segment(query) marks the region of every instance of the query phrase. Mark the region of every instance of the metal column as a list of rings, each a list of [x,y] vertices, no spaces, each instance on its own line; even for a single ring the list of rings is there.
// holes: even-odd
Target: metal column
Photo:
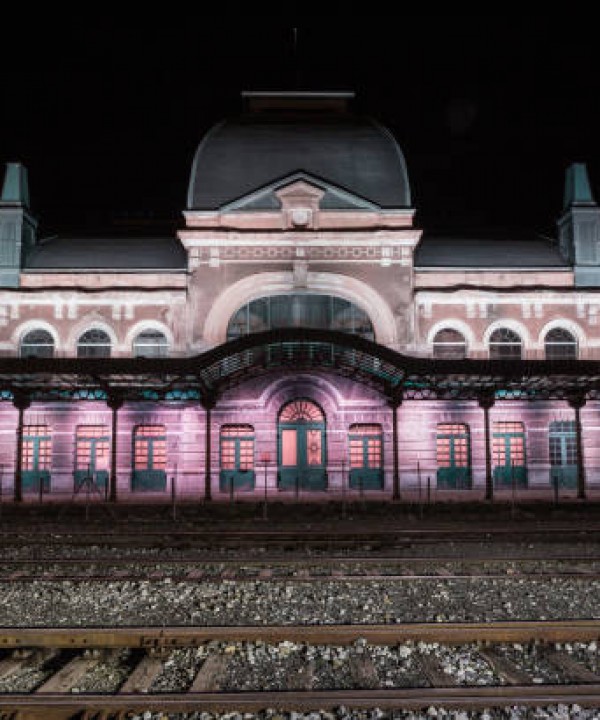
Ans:
[[[122,407],[123,403],[122,398],[116,395],[108,395],[107,404],[112,412],[111,448],[110,480],[109,495],[110,502],[117,502],[117,455],[118,433],[118,410]]]
[[[392,434],[393,456],[393,494],[392,498],[395,502],[400,500],[400,486],[399,463],[398,434],[398,426],[397,407],[401,404],[401,400],[394,400],[392,403]]]
[[[205,478],[204,501],[209,503],[212,499],[212,489],[211,485],[212,465],[211,436],[211,412],[215,405],[214,401],[210,400],[206,400],[202,403],[205,410]]]
[[[575,395],[569,398],[569,406],[574,410],[575,414],[576,443],[577,463],[577,495],[578,499],[586,499],[586,487],[585,464],[582,437],[581,408],[585,406],[586,400],[583,395]]]
[[[493,393],[487,393],[481,395],[478,399],[479,407],[483,409],[484,413],[485,452],[486,481],[485,500],[493,501],[494,497],[494,485],[492,471],[491,442],[490,441],[490,428],[489,411],[494,405],[495,401]]]
[[[22,493],[22,465],[23,443],[24,411],[30,407],[30,401],[29,397],[23,394],[15,394],[13,398],[13,405],[18,411],[18,420],[16,440],[16,456],[14,482],[14,502],[21,502],[23,498]]]

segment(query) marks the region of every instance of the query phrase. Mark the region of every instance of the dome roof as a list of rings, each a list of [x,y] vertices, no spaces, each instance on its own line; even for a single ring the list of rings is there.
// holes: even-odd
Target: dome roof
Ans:
[[[327,209],[349,208],[343,194],[349,194],[382,208],[399,209],[411,207],[410,187],[403,154],[390,132],[373,120],[344,113],[327,113],[253,112],[218,124],[209,131],[199,145],[193,163],[188,192],[188,210],[216,210],[298,173],[310,176],[325,185],[345,192],[328,194],[324,199]],[[272,197],[270,208],[277,207],[276,198]],[[258,210],[267,207],[263,204],[252,206]]]

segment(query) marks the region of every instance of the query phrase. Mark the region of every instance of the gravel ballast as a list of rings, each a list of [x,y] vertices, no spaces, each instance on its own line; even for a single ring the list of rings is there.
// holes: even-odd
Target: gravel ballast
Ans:
[[[137,581],[28,581],[18,581],[0,588],[0,626],[39,626],[243,625],[298,624],[318,625],[351,623],[470,622],[600,618],[600,580],[556,578],[523,580],[517,577],[468,579],[345,581],[324,580],[319,583],[285,581],[277,584],[256,582],[173,582],[168,578],[159,582]]]
[[[439,707],[433,706],[423,711],[400,710],[386,711],[377,708],[366,710],[357,710],[341,707],[331,711],[297,712],[281,712],[271,708],[258,713],[245,713],[237,712],[217,713],[199,712],[170,714],[147,712],[134,715],[130,720],[431,720],[438,717],[450,720],[600,720],[600,708],[582,708],[577,705],[567,705],[559,704],[532,708],[515,706],[466,711],[460,710],[449,710]]]

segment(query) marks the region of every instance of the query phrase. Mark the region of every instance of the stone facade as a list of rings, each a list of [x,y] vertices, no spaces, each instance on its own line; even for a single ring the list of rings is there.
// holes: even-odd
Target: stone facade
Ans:
[[[509,330],[519,338],[521,358],[545,359],[549,332],[558,329],[571,336],[577,359],[600,359],[599,294],[594,284],[580,285],[573,261],[555,251],[555,262],[518,259],[479,266],[468,258],[450,265],[420,262],[418,250],[425,242],[411,206],[383,207],[290,165],[289,177],[275,179],[268,202],[254,189],[243,198],[215,209],[188,207],[176,245],[185,251],[185,263],[167,268],[111,267],[46,267],[19,260],[5,271],[12,277],[0,290],[0,354],[7,357],[23,355],[23,341],[32,331],[45,330],[51,338],[54,357],[75,357],[82,334],[90,330],[102,331],[109,339],[111,357],[130,357],[141,332],[161,334],[170,357],[187,357],[225,343],[232,315],[247,304],[266,297],[319,295],[343,299],[368,315],[376,343],[408,355],[432,357],[438,332],[452,330],[464,339],[466,358],[488,358],[495,330]],[[167,497],[174,477],[178,495],[194,498],[205,497],[207,480],[214,498],[227,498],[231,489],[219,481],[224,459],[222,428],[252,427],[253,487],[243,489],[245,496],[262,496],[265,476],[269,493],[278,493],[283,450],[278,419],[282,406],[298,397],[312,401],[324,414],[322,461],[325,477],[321,490],[331,494],[357,491],[350,474],[363,447],[365,469],[381,470],[381,482],[357,489],[386,498],[393,492],[393,412],[384,397],[352,380],[323,371],[311,373],[280,372],[244,383],[220,396],[210,415],[210,463],[206,463],[206,410],[196,403],[126,404],[119,410],[117,436],[111,437],[112,411],[102,402],[34,403],[23,412],[24,443],[30,428],[46,428],[51,446],[48,463],[50,497],[69,497],[75,490],[74,476],[78,460],[77,427],[102,427],[116,451],[117,496]],[[398,453],[401,491],[440,482],[440,432],[466,432],[468,487],[484,489],[486,478],[483,412],[476,402],[406,401],[398,410]],[[498,399],[490,414],[492,436],[498,435],[501,423],[522,423],[527,487],[550,489],[559,445],[563,465],[573,465],[572,427],[574,412],[564,401],[525,403]],[[12,496],[16,466],[18,412],[9,401],[0,405],[0,470],[3,496]],[[135,432],[137,428],[163,427],[160,469],[166,482],[136,488],[132,482],[136,452],[159,452],[158,440],[136,448]],[[599,403],[590,401],[581,411],[587,484],[600,484]],[[0,212],[30,216],[26,196],[4,190]],[[569,227],[569,212],[578,220],[578,196],[572,196],[564,211],[561,227]],[[552,455],[549,433],[551,422],[565,430]],[[598,209],[590,193],[584,196],[586,217],[598,218]],[[346,207],[329,207],[322,198],[342,197]],[[588,182],[579,170],[572,192]],[[360,433],[381,434],[362,443]],[[37,494],[35,482],[24,490]],[[497,443],[493,463],[501,456]],[[588,259],[585,278],[592,277]]]

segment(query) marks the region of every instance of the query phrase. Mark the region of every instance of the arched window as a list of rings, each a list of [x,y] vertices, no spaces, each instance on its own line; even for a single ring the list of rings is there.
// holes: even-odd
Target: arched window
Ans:
[[[52,336],[47,330],[41,329],[36,329],[27,333],[22,339],[20,345],[20,357],[37,357],[48,358],[53,357],[54,351],[54,340]]]
[[[458,331],[450,328],[446,328],[437,332],[433,341],[433,354],[434,358],[447,359],[461,359],[466,356],[467,348],[464,336]]]
[[[168,341],[164,334],[158,330],[148,329],[138,334],[133,343],[133,357],[146,357],[151,358],[162,357],[166,357],[168,353]]]
[[[110,357],[111,353],[111,339],[105,331],[98,329],[90,329],[81,335],[78,341],[77,348],[77,357],[88,357],[103,358]]]
[[[576,338],[570,332],[563,328],[555,328],[548,331],[544,339],[545,349],[545,355],[547,360],[577,359],[578,353],[578,346]]]
[[[299,399],[288,403],[282,410],[280,416],[280,422],[288,423],[299,422],[324,422],[323,412],[316,404],[309,400]]]
[[[327,329],[356,334],[371,340],[375,339],[372,323],[365,311],[349,301],[328,295],[292,294],[260,298],[252,301],[236,311],[229,321],[227,332],[227,340],[232,340],[238,337],[277,328],[295,327]]]
[[[520,336],[512,330],[507,328],[498,328],[491,334],[489,342],[489,355],[490,359],[520,359],[522,355],[522,342]]]

